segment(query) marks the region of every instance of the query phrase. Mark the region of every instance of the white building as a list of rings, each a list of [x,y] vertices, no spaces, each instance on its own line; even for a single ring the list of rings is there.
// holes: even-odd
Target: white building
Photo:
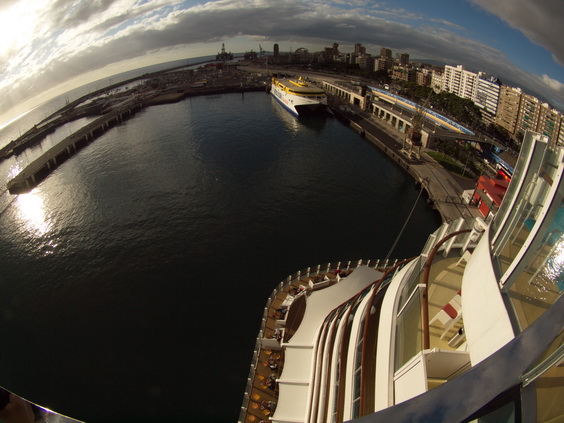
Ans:
[[[497,77],[493,76],[488,76],[481,72],[479,73],[478,84],[476,94],[474,101],[475,104],[482,109],[482,119],[488,123],[493,123],[497,114],[501,85],[501,83]]]
[[[462,98],[467,98],[475,101],[478,85],[479,74],[465,70],[461,64],[454,67],[446,64],[443,76],[443,80],[442,91],[448,91]]]
[[[431,86],[431,87],[435,93],[439,93],[443,90],[444,72],[441,70],[433,69],[432,73]]]

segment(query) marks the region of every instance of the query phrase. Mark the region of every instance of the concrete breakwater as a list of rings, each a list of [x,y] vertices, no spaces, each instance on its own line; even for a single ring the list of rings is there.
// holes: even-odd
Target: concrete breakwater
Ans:
[[[86,146],[92,141],[112,127],[132,117],[135,113],[143,108],[143,103],[136,101],[132,101],[127,104],[102,116],[69,136],[36,159],[30,163],[17,175],[7,183],[7,189],[12,194],[17,194],[29,191],[36,186],[42,181],[55,169],[76,153]]]
[[[69,136],[30,163],[17,175],[7,183],[7,189],[12,194],[28,192],[44,180],[50,173],[75,154],[109,129],[127,120],[140,110],[150,106],[177,102],[189,96],[205,95],[264,90],[264,86],[239,87],[223,87],[164,92],[148,96],[135,96],[106,113]],[[67,122],[61,120],[61,125]]]

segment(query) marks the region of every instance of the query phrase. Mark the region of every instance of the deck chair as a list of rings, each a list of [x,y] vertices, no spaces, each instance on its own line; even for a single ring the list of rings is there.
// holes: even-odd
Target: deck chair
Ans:
[[[433,317],[429,323],[429,326],[438,319],[444,327],[443,332],[440,338],[442,340],[450,330],[458,321],[462,316],[462,309],[460,291],[458,291],[456,295]]]

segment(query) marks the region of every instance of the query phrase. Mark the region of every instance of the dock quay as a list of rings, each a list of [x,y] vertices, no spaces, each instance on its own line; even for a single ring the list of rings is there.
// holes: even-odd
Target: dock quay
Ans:
[[[346,108],[332,107],[333,112],[337,118],[357,132],[369,142],[378,148],[390,158],[397,165],[410,175],[414,180],[426,193],[428,197],[428,202],[440,215],[443,222],[451,222],[459,218],[470,219],[476,217],[482,217],[478,209],[465,203],[461,197],[463,189],[451,173],[422,151],[418,156],[413,156],[403,150],[403,143],[402,134],[396,132],[393,127],[384,123],[371,114],[348,104]],[[473,188],[475,182],[470,180],[464,182]]]

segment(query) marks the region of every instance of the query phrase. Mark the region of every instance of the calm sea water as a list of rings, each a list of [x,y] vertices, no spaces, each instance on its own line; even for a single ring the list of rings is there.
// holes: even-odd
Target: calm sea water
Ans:
[[[265,93],[192,98],[176,104],[147,108],[125,124],[108,132],[59,168],[31,193],[15,196],[0,194],[0,332],[3,340],[0,355],[0,384],[31,400],[67,415],[92,422],[222,422],[237,421],[253,348],[266,298],[279,281],[299,269],[331,261],[385,257],[419,193],[412,180],[348,127],[329,117],[296,120]],[[428,234],[440,224],[438,216],[421,201],[392,257],[403,258],[419,253]],[[40,153],[45,145],[0,165],[2,181]]]

